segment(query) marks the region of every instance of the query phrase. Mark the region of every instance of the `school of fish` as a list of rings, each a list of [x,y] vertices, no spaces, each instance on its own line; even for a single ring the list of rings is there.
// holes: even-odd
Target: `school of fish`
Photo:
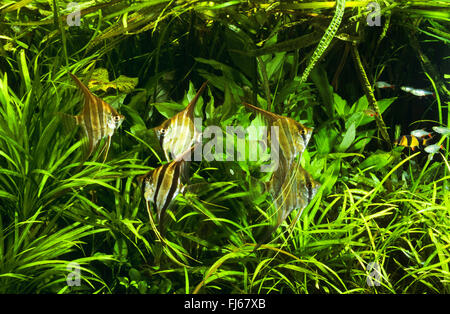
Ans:
[[[311,202],[321,186],[300,164],[300,160],[312,136],[313,129],[305,126],[291,118],[279,115],[250,104],[243,101],[245,107],[262,116],[270,126],[276,127],[277,135],[268,134],[268,141],[278,141],[279,153],[275,156],[278,160],[278,166],[272,173],[269,181],[265,183],[266,190],[271,194],[276,212],[272,216],[270,232],[266,234],[266,238],[284,222],[293,210],[298,209],[300,214],[305,207]],[[153,204],[159,224],[159,229],[162,230],[166,211],[170,208],[177,195],[184,193],[189,177],[189,156],[200,143],[201,131],[197,129],[194,123],[194,108],[200,96],[208,85],[204,82],[186,108],[153,129],[164,152],[167,162],[137,179],[142,189],[150,220],[153,222],[153,215],[149,206]],[[77,77],[70,73],[69,74],[83,95],[84,103],[81,113],[75,116],[63,114],[64,121],[80,126],[83,131],[83,148],[85,161],[91,155],[102,139],[107,138],[102,151],[105,162],[111,143],[111,139],[115,131],[120,127],[125,117],[117,112],[113,107],[93,94]],[[431,154],[437,152],[441,147],[428,144],[433,133],[420,129],[412,131],[410,135],[405,135],[396,140],[395,144],[425,151]],[[401,87],[405,91],[419,97],[430,95],[430,92]],[[443,127],[433,127],[434,131],[445,136],[450,135],[450,129]],[[396,88],[391,84],[379,81],[374,85],[378,88]],[[365,110],[367,116],[375,116],[374,112]]]

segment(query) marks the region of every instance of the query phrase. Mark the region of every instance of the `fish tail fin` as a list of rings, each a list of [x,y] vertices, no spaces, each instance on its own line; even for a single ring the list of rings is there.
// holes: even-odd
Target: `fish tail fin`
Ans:
[[[75,129],[76,129],[80,122],[79,123],[80,118],[79,116],[75,116],[68,114],[59,112],[57,114],[60,119],[62,126],[62,128],[65,134],[69,134]]]
[[[69,114],[58,112],[57,115],[59,117],[62,128],[62,132],[67,135],[73,134],[73,133],[78,127],[82,122],[82,116],[74,116]],[[76,168],[75,173],[79,172],[83,165],[86,161],[88,157],[89,157],[87,153],[89,149],[89,142],[87,137],[85,135],[80,139],[81,143],[81,148],[82,152],[81,157],[82,159],[79,166]]]
[[[197,102],[201,94],[202,94],[208,83],[208,81],[205,81],[199,89],[194,97],[189,103],[185,109],[188,114],[189,115],[193,115],[194,109]]]

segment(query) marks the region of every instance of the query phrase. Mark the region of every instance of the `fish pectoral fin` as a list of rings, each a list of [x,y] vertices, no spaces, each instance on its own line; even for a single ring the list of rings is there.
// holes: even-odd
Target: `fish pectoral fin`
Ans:
[[[200,183],[188,184],[187,184],[183,186],[184,188],[183,195],[185,195],[187,193],[191,193],[197,196],[201,193],[203,194],[209,191],[210,183],[206,182],[198,182]]]

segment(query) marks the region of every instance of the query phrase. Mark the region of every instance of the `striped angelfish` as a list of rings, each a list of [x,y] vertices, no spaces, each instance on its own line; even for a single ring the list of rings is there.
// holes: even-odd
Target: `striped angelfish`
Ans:
[[[282,156],[288,164],[290,166],[295,158],[302,155],[312,135],[313,129],[306,127],[300,123],[288,117],[281,116],[265,110],[244,102],[245,106],[254,111],[263,115],[269,122],[273,126],[278,126],[278,137],[274,140],[278,140]],[[269,135],[269,141],[273,137],[270,133]]]
[[[188,149],[200,140],[200,131],[195,128],[194,121],[194,109],[199,97],[204,90],[208,82],[204,82],[194,97],[184,110],[180,112],[171,118],[166,120],[159,126],[155,128],[155,133],[158,138],[167,160],[176,159]]]
[[[86,159],[91,155],[100,140],[108,136],[107,142],[103,148],[104,150],[106,147],[104,159],[106,160],[110,145],[112,136],[115,130],[120,126],[124,119],[124,116],[120,114],[110,105],[93,94],[77,77],[70,73],[69,74],[82,92],[84,97],[84,106],[81,113],[75,116],[64,115],[64,117],[69,117],[76,125],[80,125],[84,131],[85,138],[84,145],[83,144]]]
[[[275,193],[280,193],[281,188],[286,180],[288,174],[292,171],[294,160],[298,156],[299,160],[310,140],[312,135],[313,129],[305,126],[291,118],[275,114],[244,102],[244,105],[254,111],[263,115],[272,126],[278,126],[278,137],[268,133],[269,141],[278,139],[279,151],[270,152],[272,156],[278,160],[278,168],[273,172],[271,180],[271,190]]]
[[[290,214],[294,210],[298,208],[299,212],[293,221],[292,224],[299,218],[304,208],[305,209],[312,200],[321,186],[319,182],[315,181],[309,173],[297,163],[294,163],[288,170],[288,175],[279,188],[279,183],[273,177],[265,186],[272,196],[274,207],[274,211],[272,211],[271,218],[272,222],[270,226],[265,230],[259,242],[253,251],[256,251],[282,223]]]
[[[285,180],[281,188],[281,193],[272,190],[272,195],[277,213],[276,226],[278,227],[289,215],[294,209],[299,209],[301,211],[309,204],[316,194],[321,185],[321,184],[314,180],[310,174],[301,166],[294,164],[290,172],[289,173],[291,174],[287,180]]]
[[[312,136],[313,128],[306,127],[300,123],[288,117],[281,116],[244,102],[244,105],[248,108],[263,115],[270,124],[278,127],[278,137],[269,133],[269,141],[278,140],[280,149],[278,156],[278,168],[274,171],[270,180],[265,186],[272,196],[275,209],[274,217],[275,222],[268,232],[265,232],[264,241],[272,234],[289,215],[295,209],[303,210],[308,205],[315,195],[320,186],[318,182],[314,181],[310,174],[303,169],[299,164],[301,156],[306,148]],[[297,157],[298,161],[294,162]],[[258,245],[255,250],[260,246]]]
[[[149,203],[154,204],[161,229],[166,211],[179,193],[184,193],[185,189],[184,181],[185,183],[187,181],[189,166],[190,154],[195,147],[194,145],[176,159],[157,168],[138,178],[142,187],[150,218],[152,222],[152,215],[149,209],[150,208]]]

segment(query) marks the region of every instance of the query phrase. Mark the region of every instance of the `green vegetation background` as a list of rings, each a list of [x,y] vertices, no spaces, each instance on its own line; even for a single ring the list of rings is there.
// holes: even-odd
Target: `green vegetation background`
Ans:
[[[0,20],[0,293],[449,293],[449,215],[450,211],[448,139],[437,138],[445,147],[430,160],[426,154],[390,146],[395,137],[415,129],[437,125],[449,126],[448,89],[449,2],[445,1],[378,1],[381,7],[381,26],[367,26],[367,1],[338,1],[337,11],[334,2],[306,1],[263,2],[259,1],[77,1],[81,10],[80,26],[68,26],[67,19],[74,21],[67,1],[2,1]],[[260,125],[264,123],[242,107],[242,98],[279,114],[287,115],[315,129],[301,164],[323,185],[312,203],[304,210],[295,226],[288,225],[299,212],[295,211],[273,236],[274,240],[254,251],[258,231],[267,223],[271,201],[257,183],[264,180],[257,162],[195,162],[191,168],[193,189],[178,198],[167,229],[167,246],[158,242],[150,225],[136,177],[161,164],[161,151],[151,129],[183,108],[206,78],[210,83],[195,111],[205,125]],[[90,88],[127,117],[114,137],[106,164],[96,154],[78,171],[81,155],[77,132],[64,133],[57,113],[77,114],[81,109],[81,97],[67,75],[68,70],[81,78],[90,78],[96,69],[106,69],[109,75],[100,77]],[[437,96],[420,98],[399,91],[400,84],[432,90]],[[72,262],[80,264],[81,285],[67,285],[74,271]],[[393,90],[373,90],[373,82],[383,80],[398,86]],[[364,113],[374,109],[381,113],[379,121]],[[376,269],[380,270],[380,280],[369,286],[367,278],[376,278]],[[364,88],[365,78],[372,86]]]

